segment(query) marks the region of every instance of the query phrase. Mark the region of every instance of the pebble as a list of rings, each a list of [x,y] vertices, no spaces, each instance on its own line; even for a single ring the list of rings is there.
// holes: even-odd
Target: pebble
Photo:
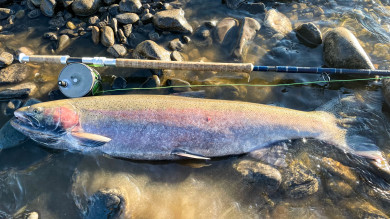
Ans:
[[[88,19],[88,23],[91,25],[95,25],[100,22],[100,18],[99,20],[98,16],[93,16]]]
[[[29,12],[28,12],[27,16],[31,19],[33,19],[38,17],[42,14],[41,13],[39,9],[35,9],[33,10]]]
[[[153,17],[153,22],[155,26],[156,27],[164,31],[169,31],[182,33],[186,34],[187,33],[191,33],[194,31],[193,30],[190,24],[189,24],[184,16],[184,11],[181,9],[171,9],[173,10],[168,10],[157,12]]]
[[[111,87],[113,89],[122,89],[126,87],[127,83],[126,79],[122,77],[115,77],[115,78]]]
[[[25,10],[19,10],[15,15],[16,18],[18,19],[22,19],[25,15]]]
[[[133,13],[124,13],[116,15],[116,19],[119,20],[117,21],[123,24],[132,24],[138,21],[139,20],[139,16],[137,14]]]
[[[160,37],[160,36],[156,31],[152,31],[150,32],[149,32],[148,36],[150,40],[155,41],[157,41]]]
[[[27,55],[34,55],[34,51],[30,48],[26,47],[21,47],[16,50],[16,55],[20,55],[18,54],[23,53]]]
[[[324,38],[323,47],[323,56],[326,66],[333,68],[341,68],[364,69],[375,69],[375,68],[370,59],[354,35],[347,29],[343,27],[338,27],[327,32]]]
[[[11,54],[7,52],[2,52],[0,55],[0,67],[8,66],[8,65],[12,64],[12,63],[14,60],[14,56]]]
[[[123,26],[123,31],[125,36],[128,37],[129,37],[132,32],[132,24],[127,24]]]
[[[264,21],[264,26],[267,27],[267,32],[270,36],[276,33],[280,33],[285,35],[291,32],[292,30],[292,25],[290,19],[283,14],[274,9],[270,9],[266,14]]]
[[[152,77],[150,77],[140,86],[144,88],[160,87],[161,83],[159,77],[156,75],[152,75]]]
[[[271,192],[276,191],[279,187],[281,183],[282,179],[281,174],[278,170],[270,166],[256,161],[248,160],[241,160],[233,164],[233,168],[243,177],[244,182],[254,186],[259,187],[266,188],[266,191]]]
[[[1,90],[0,93],[0,101],[3,101],[12,99],[16,99],[25,98],[29,96],[29,95],[33,95],[37,90],[37,86],[34,83],[28,82],[21,84]]]
[[[0,20],[2,20],[7,19],[11,14],[12,16],[13,12],[11,9],[5,8],[0,8]]]
[[[319,184],[318,180],[310,170],[306,168],[303,164],[298,163],[298,164],[295,163],[289,166],[289,171],[285,174],[286,180],[282,183],[282,187],[288,197],[292,198],[297,199],[303,198],[311,195],[317,192],[319,188]]]
[[[184,59],[180,52],[176,51],[174,51],[170,54],[172,55],[170,56],[172,61],[184,61]]]
[[[76,26],[72,23],[74,22],[68,21],[66,24],[67,27],[72,30],[76,29]]]
[[[181,39],[177,38],[169,42],[169,48],[174,51],[176,50],[177,51],[183,51],[185,46],[180,40]]]
[[[0,85],[5,84],[16,83],[20,82],[24,80],[29,76],[31,72],[27,64],[17,63],[9,66],[0,70]]]
[[[66,8],[70,6],[74,1],[75,0],[63,0],[61,1]]]
[[[45,16],[52,17],[54,16],[55,8],[57,4],[56,0],[42,0],[40,6],[41,11]]]
[[[124,205],[123,202],[124,198],[116,191],[115,192],[103,190],[97,192],[90,197],[87,203],[88,203],[87,210],[84,216],[84,218],[122,218],[123,209],[122,209]]]
[[[92,40],[95,45],[99,44],[100,40],[100,31],[98,27],[94,26],[92,26]]]
[[[79,16],[88,16],[94,14],[99,8],[101,1],[102,0],[74,0],[74,1],[71,6],[74,13]]]
[[[119,7],[119,5],[117,4],[113,4],[109,6],[108,11],[110,15],[115,16],[119,14],[120,14]]]
[[[17,146],[21,144],[29,139],[28,137],[24,135],[20,132],[13,128],[9,121],[7,122],[6,122],[0,130],[0,150],[3,149],[11,148]]]
[[[189,43],[191,40],[192,39],[188,36],[183,36],[183,42],[185,43]]]
[[[116,58],[125,56],[127,54],[127,50],[126,47],[121,44],[114,44],[114,45],[108,48],[107,51],[109,53]]]
[[[252,14],[261,14],[266,12],[266,8],[265,4],[261,2],[253,3],[245,2],[241,7],[240,5],[240,9],[247,11]]]
[[[190,83],[184,80],[175,78],[169,78],[171,79],[167,79],[166,84],[168,86],[189,86],[187,87],[177,87],[169,88],[169,89],[171,93],[188,92],[192,90],[190,86]]]
[[[140,10],[142,6],[140,0],[121,0],[119,3],[119,10],[122,12],[127,12],[138,13]]]
[[[14,111],[21,107],[22,103],[22,101],[18,99],[13,99],[15,100],[10,100],[7,104],[7,105],[4,110],[4,115],[9,116],[13,116]]]
[[[114,33],[111,27],[107,26],[104,26],[101,30],[101,35],[100,39],[102,44],[107,47],[113,46],[115,42]]]
[[[159,45],[153,41],[150,40],[146,40],[137,45],[133,53],[133,57],[134,57],[138,59],[144,59],[159,60],[170,61],[170,52],[169,52]]]
[[[305,23],[298,26],[295,30],[297,38],[304,44],[309,47],[315,48],[316,47],[322,44],[322,36],[321,32],[318,27],[314,24],[310,22],[309,23]]]
[[[252,18],[246,17],[245,17],[241,26],[237,43],[235,48],[234,48],[232,53],[233,57],[242,60],[244,47],[245,47],[247,43],[254,39],[255,36],[257,31],[259,31],[261,26],[260,26],[259,22]]]
[[[40,7],[41,1],[42,0],[28,0],[36,7]]]
[[[57,46],[57,50],[55,51],[59,52],[62,51],[69,46],[70,42],[70,39],[68,35],[64,34],[60,36],[58,42]]]
[[[356,200],[344,199],[346,200],[342,200],[339,204],[339,207],[343,207],[344,208],[349,212],[351,213],[353,218],[389,218],[388,216],[368,202],[363,200]]]
[[[39,214],[36,212],[33,212],[29,213],[26,219],[39,219]]]
[[[120,42],[124,44],[127,44],[127,38],[124,34],[124,33],[122,29],[119,29],[118,32],[118,37]]]
[[[111,28],[113,29],[114,35],[115,36],[117,36],[118,28],[118,20],[115,18],[111,18],[110,20],[110,24],[109,22]]]
[[[65,26],[66,22],[63,17],[59,16],[59,17],[52,18],[49,22],[49,25],[55,27],[60,28],[64,26]]]
[[[141,18],[141,20],[144,24],[147,23],[151,22],[153,18],[153,15],[151,13],[148,13],[144,14]]]

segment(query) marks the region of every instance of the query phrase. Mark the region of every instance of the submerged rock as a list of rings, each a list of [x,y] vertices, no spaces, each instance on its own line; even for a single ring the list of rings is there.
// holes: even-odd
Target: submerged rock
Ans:
[[[10,100],[5,108],[4,113],[4,115],[8,116],[12,116],[15,110],[17,110],[22,105],[22,101],[17,99],[13,100]]]
[[[165,49],[153,41],[150,40],[146,40],[137,45],[133,53],[133,56],[138,59],[144,59],[159,60],[170,61],[170,52],[169,52]]]
[[[127,12],[138,13],[140,10],[142,6],[140,0],[121,0],[119,3],[119,10],[122,12]]]
[[[268,191],[276,191],[281,183],[282,178],[280,172],[276,169],[270,166],[256,161],[246,160],[242,160],[232,165],[233,167],[244,179],[244,181],[255,186],[266,187]]]
[[[122,77],[115,77],[115,78],[111,87],[113,89],[122,89],[126,87],[127,83],[126,79]]]
[[[166,84],[168,86],[185,86],[183,87],[173,87],[169,89],[171,93],[183,92],[187,92],[191,91],[190,83],[184,80],[175,78],[170,78],[172,79],[167,79]]]
[[[329,173],[333,176],[336,176],[351,184],[355,185],[359,183],[359,179],[356,174],[352,171],[350,167],[344,165],[339,162],[334,160],[331,158],[323,157],[320,162],[322,167]]]
[[[0,67],[2,67],[12,64],[12,63],[14,60],[14,59],[13,55],[7,52],[2,52],[0,55]]]
[[[255,19],[247,17],[245,17],[241,24],[238,40],[236,45],[232,53],[232,54],[235,58],[242,59],[244,46],[250,41],[254,38],[257,31],[260,30],[260,24]]]
[[[168,10],[157,12],[153,17],[153,22],[156,27],[162,30],[175,32],[184,33],[192,33],[193,31],[192,27],[191,26],[187,21],[184,16],[184,11],[181,9],[171,9],[173,10]]]
[[[161,82],[158,76],[154,74],[154,75],[150,76],[152,77],[147,78],[147,79],[141,86],[141,87],[146,88],[160,87],[161,83]]]
[[[52,17],[54,16],[55,8],[57,3],[56,0],[42,0],[40,6],[40,8],[42,12],[45,16]]]
[[[37,87],[34,83],[28,82],[26,83],[20,84],[15,86],[4,89],[0,91],[0,101],[8,100],[13,99],[25,98],[31,94],[31,95],[35,93],[37,91]]]
[[[107,47],[113,46],[115,42],[114,33],[114,32],[112,28],[108,26],[104,26],[101,30],[101,35],[100,39],[102,44]]]
[[[17,63],[0,70],[0,85],[3,84],[17,83],[20,82],[24,80],[29,76],[30,70],[28,66],[29,65],[18,63]]]
[[[75,14],[79,16],[88,16],[94,14],[98,9],[100,5],[101,1],[102,0],[75,0],[72,4],[72,9]]]
[[[99,44],[100,40],[100,31],[98,27],[94,26],[92,28],[92,35],[91,35],[93,43],[96,45]]]
[[[132,31],[132,24],[126,24],[128,25],[124,25],[123,28],[124,35],[127,37],[129,37]]]
[[[124,205],[124,198],[117,191],[113,190],[110,191],[104,190],[100,191],[99,191],[91,196],[88,201],[87,212],[84,218],[88,219],[101,218],[119,218],[122,213]]]
[[[58,41],[57,50],[59,52],[63,50],[68,47],[70,43],[70,39],[68,35],[64,34],[62,35],[61,35]]]
[[[389,218],[388,216],[378,209],[369,203],[369,202],[357,200],[351,200],[347,199],[340,202],[340,206],[344,207],[344,208],[356,218]]]
[[[317,192],[319,188],[319,184],[318,180],[311,171],[301,164],[300,163],[291,165],[285,176],[286,177],[282,184],[282,187],[288,197],[297,199],[309,196]]]
[[[375,69],[370,59],[360,44],[355,36],[347,29],[342,27],[338,27],[326,33],[323,44],[323,55],[325,63],[328,67],[337,68],[367,69]]]
[[[292,25],[289,18],[287,17],[283,14],[274,9],[270,9],[266,14],[264,21],[264,26],[267,27],[267,33],[271,35],[275,34],[276,33],[280,33],[285,35],[291,32],[292,30]]]
[[[218,22],[218,23],[214,31],[214,34],[216,42],[223,45],[229,45],[233,44],[233,40],[237,37],[238,33],[239,22],[238,20],[234,18],[228,17],[229,18],[225,18]]]
[[[321,32],[316,25],[310,22],[311,23],[306,23],[302,24],[295,29],[296,34],[298,39],[304,44],[309,47],[316,47],[321,44],[322,44],[322,36]]]
[[[2,20],[7,19],[11,14],[12,16],[13,12],[11,9],[7,8],[0,8],[0,20]]]

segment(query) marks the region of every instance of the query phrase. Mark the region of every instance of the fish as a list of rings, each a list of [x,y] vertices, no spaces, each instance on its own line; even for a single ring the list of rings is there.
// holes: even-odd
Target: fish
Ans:
[[[14,113],[15,117],[10,121],[13,127],[37,142],[51,148],[83,153],[102,154],[122,158],[137,160],[173,160],[189,158],[207,160],[214,157],[245,154],[271,145],[281,141],[313,138],[334,145],[346,152],[383,162],[381,154],[374,150],[367,150],[357,151],[349,144],[363,144],[363,138],[350,135],[344,120],[337,118],[333,113],[322,111],[313,111],[309,112],[262,104],[238,101],[192,98],[167,95],[107,95],[105,96],[95,96],[44,102],[18,109]]]

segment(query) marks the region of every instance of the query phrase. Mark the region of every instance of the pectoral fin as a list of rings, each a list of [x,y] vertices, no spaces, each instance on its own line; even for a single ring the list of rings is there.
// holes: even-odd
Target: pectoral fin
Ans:
[[[197,159],[208,160],[211,158],[202,155],[191,152],[181,149],[176,149],[171,152],[172,155],[175,155],[188,158]]]
[[[101,146],[111,141],[111,139],[104,136],[99,135],[90,133],[82,132],[72,132],[71,135],[84,146],[92,147],[96,147]]]

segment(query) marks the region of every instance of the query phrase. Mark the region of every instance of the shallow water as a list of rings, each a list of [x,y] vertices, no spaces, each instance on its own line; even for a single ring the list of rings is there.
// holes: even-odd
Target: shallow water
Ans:
[[[243,160],[252,159],[246,156],[227,157],[206,162],[139,162],[109,158],[102,156],[96,157],[46,149],[33,142],[29,141],[18,147],[0,151],[0,218],[23,216],[26,212],[37,211],[41,218],[81,218],[87,212],[86,207],[90,196],[98,191],[107,190],[118,192],[126,198],[124,215],[137,218],[340,218],[382,216],[390,215],[390,186],[374,171],[364,168],[367,164],[360,160],[349,157],[332,146],[313,140],[297,140],[273,147],[264,152],[261,161],[272,165],[281,172],[282,183],[277,190],[268,188],[264,181],[249,182],[235,171],[234,165]],[[389,69],[390,9],[388,1],[352,1],[322,0],[308,1],[266,2],[267,9],[275,8],[289,17],[294,26],[309,21],[318,25],[323,33],[332,27],[345,26],[355,34],[377,68]],[[256,88],[239,86],[208,88],[205,93],[208,98],[231,99],[269,104],[307,111],[313,110],[332,99],[342,97],[349,93],[367,91],[374,97],[381,85],[370,82],[342,82],[338,83]],[[48,32],[47,24],[50,19],[42,15],[36,19],[25,18],[16,21],[15,26],[9,30],[15,37],[0,37],[1,46],[10,52],[26,45],[38,54],[67,54],[71,56],[109,56],[104,45],[95,46],[89,37],[74,38],[69,47],[60,53],[54,51],[53,42],[42,38],[43,33]],[[253,41],[246,46],[247,52],[243,61],[261,65],[323,66],[321,45],[313,50],[299,43],[294,34],[289,34],[289,40],[274,42],[258,33]],[[218,21],[226,17],[242,18],[246,16],[262,21],[264,14],[253,15],[242,10],[229,9],[219,1],[187,1],[182,2],[189,23],[195,28],[206,21]],[[390,159],[388,116],[389,108],[385,106],[376,115],[367,119],[365,128],[370,131],[361,135],[373,135],[377,140],[377,146]],[[168,73],[195,84],[247,83],[247,79],[232,73],[205,72],[201,73],[176,71]],[[41,76],[40,82],[32,73],[28,80],[35,80],[41,89],[33,96],[43,101],[49,100],[47,93],[55,88],[56,80],[62,66],[42,64],[35,64],[31,66],[33,73],[39,72]],[[323,79],[317,75],[258,73],[251,73],[250,84],[271,84],[314,81]],[[216,46],[204,48],[190,44],[183,53],[191,60],[205,59],[211,61],[235,62],[223,49]],[[129,84],[138,86],[146,79],[138,76],[145,70],[107,68],[98,68],[105,81],[105,87],[109,88],[113,75],[126,77]],[[312,183],[318,187],[315,193],[301,197],[287,189],[291,173],[305,171],[304,185]],[[288,52],[275,56],[270,52],[276,43]],[[165,47],[168,41],[178,36],[166,35],[157,42]],[[10,118],[0,114],[0,124],[4,123]],[[331,169],[336,166],[340,168],[340,173]],[[378,101],[366,98],[369,103]],[[324,13],[317,13],[320,7]],[[167,90],[158,92],[168,94]]]

